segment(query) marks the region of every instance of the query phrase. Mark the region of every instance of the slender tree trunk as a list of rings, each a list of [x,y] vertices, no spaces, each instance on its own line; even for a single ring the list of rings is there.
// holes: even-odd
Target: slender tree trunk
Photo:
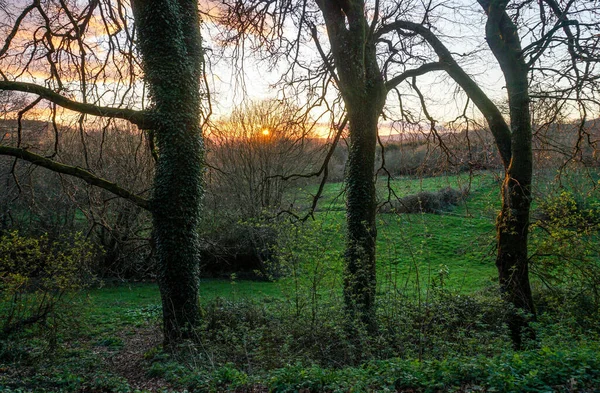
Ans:
[[[502,208],[497,220],[498,248],[496,264],[498,270],[500,287],[506,298],[510,302],[519,310],[535,316],[535,310],[529,278],[528,257],[528,234],[531,199],[532,164],[532,131],[526,78],[520,82],[511,80],[512,86],[508,87],[511,118],[512,140],[512,158],[510,164],[505,172],[505,177],[502,187]],[[527,328],[528,322],[526,318],[518,314],[510,316],[509,325],[513,342],[516,348],[521,348],[523,328],[527,330],[530,337],[532,332]]]
[[[524,61],[517,28],[506,12],[507,1],[502,0],[477,0],[488,15],[486,26],[486,39],[503,72],[508,93],[511,131],[511,158],[505,170],[505,177],[502,187],[502,208],[497,220],[497,237],[498,251],[496,263],[499,274],[500,287],[507,300],[513,304],[518,311],[510,316],[508,322],[514,346],[519,350],[522,346],[522,338],[524,331],[531,337],[533,333],[528,326],[528,320],[521,312],[536,316],[529,279],[528,258],[528,232],[531,201],[532,163],[532,126],[529,106],[530,102],[528,90],[528,67]]]
[[[167,346],[192,337],[200,317],[198,298],[199,241],[198,229],[203,186],[202,182],[203,172],[202,163],[204,151],[200,125],[200,75],[202,56],[197,4],[194,0],[135,0],[133,4],[146,81],[148,85],[154,116],[156,141],[159,153],[156,169],[153,197],[151,203],[155,242],[159,268],[158,277],[162,302],[164,339]]]

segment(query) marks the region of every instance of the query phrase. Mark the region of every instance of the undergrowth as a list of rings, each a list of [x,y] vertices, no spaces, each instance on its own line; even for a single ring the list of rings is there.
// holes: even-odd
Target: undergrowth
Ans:
[[[535,325],[538,338],[528,344],[528,350],[516,352],[511,349],[505,328],[498,320],[506,310],[505,305],[490,293],[473,296],[455,296],[445,293],[421,309],[415,304],[397,310],[400,316],[388,319],[380,312],[380,333],[374,336],[349,337],[340,326],[344,326],[343,316],[333,310],[326,310],[315,327],[311,321],[287,319],[285,314],[278,314],[272,307],[250,302],[228,302],[219,298],[206,307],[206,322],[198,344],[181,345],[179,352],[167,354],[158,350],[147,353],[149,376],[164,378],[175,387],[193,392],[265,390],[280,392],[372,392],[439,392],[486,391],[510,392],[595,391],[600,385],[600,346],[593,334],[583,335],[575,327],[576,321],[568,318],[565,310],[554,309],[543,314]]]
[[[167,353],[157,346],[161,312],[157,290],[146,285],[106,288],[88,292],[95,303],[81,309],[79,321],[54,334],[51,347],[39,330],[21,329],[18,335],[0,341],[0,392],[135,392],[136,385],[113,368],[117,354],[131,350],[127,345],[141,333],[155,332],[154,342],[137,354],[144,379],[160,381],[161,391],[184,392],[258,391],[303,392],[600,392],[600,338],[597,255],[590,245],[597,241],[598,219],[597,205],[586,206],[570,195],[562,193],[539,204],[541,214],[534,230],[534,289],[538,314],[533,326],[536,338],[526,343],[524,351],[514,352],[504,322],[513,311],[489,280],[494,265],[489,252],[493,214],[474,216],[461,204],[450,214],[385,215],[379,243],[377,332],[371,335],[344,313],[340,274],[343,256],[335,239],[343,238],[337,214],[331,213],[304,227],[266,227],[278,231],[277,242],[268,248],[282,277],[271,283],[239,281],[234,274],[228,281],[205,281],[201,284],[203,317],[195,339]],[[470,200],[483,204],[488,198],[474,187],[469,194]]]

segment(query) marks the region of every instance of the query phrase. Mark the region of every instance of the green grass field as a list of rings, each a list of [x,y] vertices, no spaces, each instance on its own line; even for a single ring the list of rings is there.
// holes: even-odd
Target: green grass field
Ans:
[[[470,190],[464,201],[450,210],[439,214],[401,214],[383,213],[378,215],[378,294],[385,297],[392,291],[405,295],[426,294],[433,281],[439,286],[439,278],[443,277],[445,287],[459,293],[472,293],[495,284],[497,276],[494,263],[495,232],[494,223],[500,204],[499,190],[501,178],[499,173],[479,172],[470,177],[466,174],[425,178],[404,178],[392,180],[390,184],[395,196],[400,197],[424,191],[435,191],[447,187]],[[345,215],[343,183],[329,183],[325,188],[305,243],[312,243],[305,258],[328,264],[322,267],[331,276],[342,275],[341,257],[344,245],[344,225]],[[294,284],[293,279],[288,277],[275,282],[205,279],[200,283],[200,296],[204,302],[218,297],[232,299],[281,297],[288,295]],[[88,295],[105,312],[119,318],[115,306],[128,309],[140,308],[159,304],[159,294],[155,284],[150,283],[101,288],[90,291]],[[594,174],[584,178],[576,176],[564,179],[565,184],[579,192],[597,179]],[[389,191],[386,177],[377,181],[378,199],[383,200],[388,199]],[[538,196],[553,193],[548,184],[551,176],[542,177],[536,188]],[[341,291],[341,278],[330,277],[326,282],[335,288],[326,288],[335,292]],[[316,190],[316,186],[304,190],[308,199]],[[313,266],[302,271],[315,271]]]
[[[499,202],[497,176],[490,173],[481,173],[470,179],[465,176],[455,176],[418,179],[399,179],[392,182],[393,191],[400,197],[421,191],[435,191],[444,187],[466,187],[470,184],[469,196],[462,204],[443,214],[380,214],[378,221],[378,293],[383,296],[392,290],[402,294],[413,294],[418,290],[425,295],[433,279],[438,279],[442,270],[444,277],[444,283],[448,288],[463,293],[473,292],[494,284],[495,270],[493,259],[494,219]],[[341,183],[327,184],[307,242],[314,242],[313,252],[316,258],[328,253],[328,266],[323,267],[331,276],[342,275],[341,258],[344,242],[343,232],[345,215]],[[138,283],[106,287],[89,291],[87,295],[101,314],[127,323],[135,318],[135,310],[143,310],[160,303],[157,286],[153,283]],[[293,285],[293,279],[288,277],[275,282],[205,279],[200,282],[200,296],[203,302],[219,297],[231,299],[282,297],[288,295]],[[341,279],[330,278],[329,282],[336,287],[328,290],[341,291]],[[380,196],[387,191],[387,185],[381,180],[377,185]]]
[[[407,178],[390,181],[391,192],[386,179],[380,178],[377,183],[378,197],[380,201],[402,197],[424,191],[435,191],[447,187],[469,190],[468,197],[459,205],[441,214],[403,214],[381,213],[378,217],[378,272],[381,294],[393,289],[400,291],[426,290],[431,281],[440,271],[445,272],[445,285],[455,290],[466,293],[475,291],[491,284],[495,274],[493,259],[494,222],[499,203],[499,190],[498,175],[491,173],[479,173],[474,176],[449,176],[419,179]],[[319,231],[329,237],[314,239],[342,251],[344,242],[343,233],[345,215],[344,208],[343,183],[327,184],[321,199],[316,217],[317,223],[325,228],[334,226],[338,231]]]

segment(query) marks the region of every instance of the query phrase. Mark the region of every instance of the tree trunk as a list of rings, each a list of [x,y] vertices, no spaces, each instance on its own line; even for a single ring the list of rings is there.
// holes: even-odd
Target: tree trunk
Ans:
[[[502,188],[502,208],[497,220],[497,239],[498,251],[496,263],[499,274],[500,287],[507,300],[513,304],[517,311],[510,316],[508,322],[514,346],[519,350],[522,346],[522,334],[526,331],[531,338],[533,333],[528,327],[528,320],[521,312],[536,316],[529,279],[528,258],[528,231],[531,200],[532,164],[532,126],[529,106],[530,102],[528,90],[528,67],[522,56],[522,50],[517,28],[506,12],[506,2],[502,0],[478,0],[488,17],[486,25],[486,39],[503,72],[508,93],[511,131],[511,158],[505,171],[505,177]]]
[[[374,165],[378,128],[378,119],[385,103],[386,89],[377,61],[376,47],[370,26],[365,16],[364,3],[356,0],[341,2],[330,0],[316,0],[324,16],[336,72],[336,79],[347,110],[351,146],[348,159],[346,180],[347,186],[347,237],[345,257],[344,296],[346,309],[351,319],[361,321],[370,333],[376,330],[375,305],[376,283],[376,199],[374,177]]]
[[[361,321],[369,331],[376,331],[375,305],[376,283],[376,196],[373,170],[376,150],[377,130],[378,120],[381,108],[366,104],[358,110],[347,104],[351,145],[350,145],[346,179],[347,187],[347,241],[345,257],[344,294],[345,303],[350,316]]]
[[[154,236],[159,269],[158,275],[163,311],[164,342],[167,346],[192,337],[200,317],[198,298],[199,241],[198,229],[203,186],[203,145],[200,123],[200,75],[202,55],[197,6],[194,0],[136,0],[133,4],[146,81],[148,86],[154,117],[156,141],[159,153],[156,169],[153,195],[151,206],[154,228]]]
[[[526,79],[518,83],[512,81],[513,87],[508,87],[510,107],[512,136],[512,158],[510,164],[505,172],[505,177],[502,187],[502,206],[497,221],[497,240],[498,250],[496,264],[498,270],[500,287],[507,299],[517,309],[535,316],[535,311],[529,279],[528,258],[528,235],[531,198],[532,164],[532,132]],[[508,322],[513,342],[516,348],[521,348],[523,329],[528,330],[527,335],[531,337],[531,331],[527,328],[528,322],[526,318],[518,313],[511,316]]]

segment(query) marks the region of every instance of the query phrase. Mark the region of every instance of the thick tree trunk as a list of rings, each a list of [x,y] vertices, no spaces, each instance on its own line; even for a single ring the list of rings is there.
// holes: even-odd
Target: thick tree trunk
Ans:
[[[347,192],[347,233],[345,257],[344,294],[345,305],[348,315],[352,320],[361,322],[368,332],[373,333],[377,330],[375,294],[376,296],[376,211],[377,205],[375,187],[374,170],[378,128],[378,120],[385,103],[386,89],[377,63],[375,45],[368,36],[368,24],[358,2],[351,2],[347,11],[349,22],[349,30],[343,30],[330,37],[333,52],[339,76],[339,87],[345,104],[348,117],[350,145],[346,176]]]
[[[346,180],[347,186],[347,239],[345,259],[344,296],[346,310],[353,321],[361,321],[369,332],[374,332],[377,326],[375,304],[376,282],[376,199],[374,177],[374,164],[376,148],[379,116],[385,103],[386,89],[377,61],[375,44],[369,24],[365,18],[364,2],[354,0],[342,2],[331,0],[316,0],[325,19],[336,71],[336,80],[346,107],[351,145],[348,159]]]
[[[524,332],[531,337],[531,333],[528,328],[528,317],[521,315],[523,311],[535,316],[535,311],[529,279],[528,258],[527,250],[530,200],[528,187],[507,172],[502,188],[503,197],[502,208],[497,220],[497,241],[498,249],[496,264],[498,270],[500,287],[505,299],[514,305],[517,311],[509,316],[508,323],[514,345],[519,350],[522,346],[522,336]]]
[[[200,319],[198,291],[199,248],[198,227],[200,220],[200,205],[202,197],[203,157],[203,145],[200,124],[200,74],[202,55],[196,2],[192,0],[138,0],[133,3],[139,38],[139,47],[142,54],[143,65],[153,107],[156,140],[159,153],[156,170],[153,196],[151,206],[154,228],[154,235],[159,267],[158,277],[163,309],[164,344],[171,345],[184,339],[193,338],[194,328]]]
[[[361,321],[370,332],[376,330],[375,304],[376,284],[376,195],[373,170],[376,150],[377,131],[378,119],[381,108],[366,105],[357,110],[347,105],[351,143],[347,167],[347,242],[345,258],[344,295],[345,303],[350,316]]]
[[[385,102],[386,90],[378,65],[374,39],[365,15],[363,2],[353,0],[346,2],[339,2],[331,0],[318,0],[317,2],[324,16],[337,74],[336,80],[346,106],[350,131],[350,153],[348,158],[346,179],[347,187],[346,219],[347,233],[345,258],[344,297],[346,310],[352,321],[360,321],[369,332],[374,333],[377,328],[375,304],[376,274],[375,247],[377,235],[377,228],[375,220],[377,208],[374,173],[375,153],[377,142],[377,123]]]

